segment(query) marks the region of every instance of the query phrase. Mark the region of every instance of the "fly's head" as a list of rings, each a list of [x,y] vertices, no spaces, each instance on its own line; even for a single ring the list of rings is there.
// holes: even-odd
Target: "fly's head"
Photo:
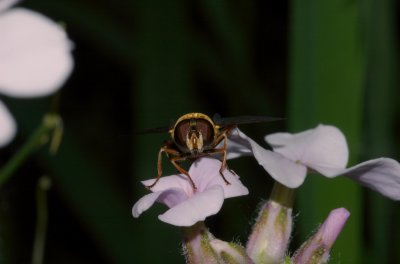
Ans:
[[[179,150],[191,157],[196,157],[200,155],[204,150],[209,149],[214,147],[214,143],[215,137],[218,132],[218,128],[211,119],[207,116],[203,114],[197,113],[191,113],[183,116],[179,118],[174,127],[170,131],[171,136]]]

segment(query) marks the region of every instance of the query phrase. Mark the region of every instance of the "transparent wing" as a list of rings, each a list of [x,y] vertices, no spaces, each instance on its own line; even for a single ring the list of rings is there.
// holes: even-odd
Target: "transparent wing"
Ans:
[[[271,117],[265,116],[246,116],[226,117],[222,118],[219,114],[215,114],[213,117],[213,121],[218,125],[222,127],[234,125],[251,124],[256,123],[260,123],[276,121],[284,120],[284,118]]]

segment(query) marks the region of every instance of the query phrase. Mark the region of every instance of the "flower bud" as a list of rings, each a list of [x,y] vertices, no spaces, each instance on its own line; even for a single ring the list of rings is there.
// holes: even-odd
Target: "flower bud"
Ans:
[[[212,248],[210,244],[210,240],[214,239],[213,235],[207,229],[203,222],[199,222],[194,225],[190,227],[183,227],[183,246],[184,254],[186,259],[186,263],[190,264],[207,263],[218,263],[218,257]]]
[[[186,259],[186,263],[194,264],[203,263],[239,264],[252,264],[253,262],[247,254],[244,248],[238,244],[226,242],[215,238],[207,229],[203,222],[199,222],[192,226],[183,228],[184,232],[183,246]]]
[[[327,218],[323,224],[321,225],[316,234],[306,241],[295,254],[293,258],[293,263],[299,264],[312,263],[326,263],[329,258],[330,249],[340,233],[350,214],[345,208],[337,208],[339,209],[332,210]]]
[[[254,262],[251,259],[247,254],[244,248],[241,246],[235,243],[229,243],[218,239],[214,239],[210,241],[210,244],[213,249],[218,255],[220,259],[219,258],[219,263],[227,264],[240,263],[246,264],[246,263],[250,264]]]
[[[287,249],[292,228],[292,209],[272,200],[268,200],[262,207],[261,210],[248,241],[246,248],[248,254],[255,263],[282,263],[285,259],[285,254]]]

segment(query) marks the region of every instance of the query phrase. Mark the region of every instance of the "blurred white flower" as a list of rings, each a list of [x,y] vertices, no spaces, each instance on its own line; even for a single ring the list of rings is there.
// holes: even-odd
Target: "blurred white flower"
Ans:
[[[49,95],[61,87],[72,71],[73,65],[73,61],[71,52],[72,48],[72,44],[62,27],[48,18],[36,12],[23,8],[9,8],[18,1],[14,0],[0,0],[0,93],[9,96],[23,98]],[[16,132],[16,126],[13,118],[5,106],[0,101],[0,147],[6,145],[14,136]]]
[[[265,140],[272,146],[273,151],[265,149],[237,129],[233,130],[229,136],[228,151],[227,158],[234,158],[245,155],[254,155],[259,164],[277,181],[290,188],[298,188],[304,181],[308,170],[315,171],[326,177],[331,178],[342,175],[352,179],[394,200],[400,200],[400,164],[395,160],[388,158],[380,158],[367,161],[346,169],[349,154],[346,139],[340,130],[334,126],[324,125],[320,125],[315,128],[294,134],[286,133],[277,133],[265,136]]]
[[[18,0],[0,0],[0,13],[7,9],[18,2],[20,1]]]
[[[219,172],[222,163],[219,160],[205,157],[198,159],[192,164],[189,170],[190,175],[197,188],[195,192],[192,185],[186,176],[182,174],[162,177],[156,185],[151,188],[152,193],[144,196],[133,206],[132,213],[134,217],[139,217],[141,213],[147,210],[156,202],[165,203],[170,209],[163,214],[158,216],[160,220],[173,225],[180,226],[191,226],[211,215],[218,213],[221,208],[225,198],[247,195],[248,191],[246,187],[242,185],[237,175],[232,174],[228,169],[223,170],[225,178],[231,183],[226,185]],[[146,186],[154,182],[154,179],[141,182]]]

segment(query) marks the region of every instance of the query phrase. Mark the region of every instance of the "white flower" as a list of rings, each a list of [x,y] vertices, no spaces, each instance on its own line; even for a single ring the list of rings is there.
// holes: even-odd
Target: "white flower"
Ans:
[[[186,176],[182,174],[162,177],[156,185],[150,189],[153,193],[144,196],[133,206],[132,213],[134,217],[139,217],[140,214],[150,208],[156,201],[167,205],[170,209],[163,214],[158,216],[160,220],[173,225],[180,226],[191,226],[199,221],[203,221],[207,217],[215,214],[221,209],[224,199],[248,194],[248,190],[240,181],[238,176],[233,174],[226,169],[222,172],[230,184],[226,184],[219,173],[221,162],[218,160],[210,158],[199,158],[191,166],[189,170],[189,174],[197,187],[195,193],[191,184]],[[155,179],[143,181],[142,183],[147,186],[153,183]]]
[[[54,92],[61,87],[71,72],[73,67],[73,61],[71,53],[72,44],[68,39],[64,30],[57,24],[46,17],[36,12],[22,8],[13,8],[9,9],[11,5],[15,4],[17,0],[0,0],[0,93],[8,96],[19,97],[31,97],[48,95]],[[15,121],[5,106],[0,101],[0,146],[4,146],[14,137],[16,130]]]
[[[266,136],[265,139],[272,147],[273,151],[265,149],[237,129],[233,130],[229,136],[228,149],[228,158],[234,158],[245,155],[253,155],[256,159],[275,180],[290,188],[298,188],[304,181],[308,170],[316,171],[326,177],[331,178],[342,175],[352,179],[394,200],[400,200],[400,164],[395,160],[388,158],[380,158],[367,161],[346,169],[346,165],[348,160],[348,148],[345,137],[340,130],[335,127],[327,125],[320,125],[315,128],[297,134],[283,133],[277,133]]]

